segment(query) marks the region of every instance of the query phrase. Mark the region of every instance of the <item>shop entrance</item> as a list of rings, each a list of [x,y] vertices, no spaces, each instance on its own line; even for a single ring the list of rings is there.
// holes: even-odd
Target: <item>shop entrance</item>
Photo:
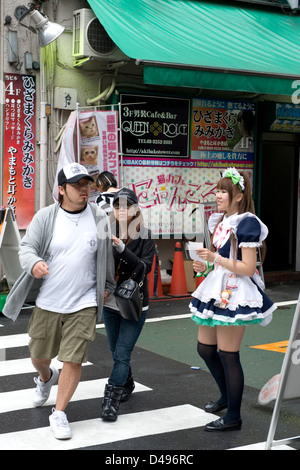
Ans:
[[[261,197],[260,216],[262,220],[269,228],[269,234],[266,241],[267,245],[267,253],[264,265],[264,271],[295,271],[296,254],[297,218],[298,186],[299,152],[299,145],[298,136],[285,134],[285,136],[270,134],[271,140],[264,138],[262,149],[261,180]]]

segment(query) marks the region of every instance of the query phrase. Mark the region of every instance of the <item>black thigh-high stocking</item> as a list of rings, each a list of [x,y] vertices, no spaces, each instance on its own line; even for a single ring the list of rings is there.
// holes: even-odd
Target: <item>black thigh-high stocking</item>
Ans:
[[[209,345],[198,342],[197,349],[199,356],[204,360],[206,364],[217,384],[220,390],[221,396],[217,403],[220,405],[227,404],[227,393],[226,378],[224,372],[223,364],[217,349],[217,345]]]
[[[226,415],[223,418],[225,424],[233,422],[239,420],[241,417],[240,413],[242,398],[244,387],[244,375],[242,367],[240,361],[240,357],[239,352],[230,352],[219,350],[219,354],[223,365],[226,379],[228,400],[228,407]]]

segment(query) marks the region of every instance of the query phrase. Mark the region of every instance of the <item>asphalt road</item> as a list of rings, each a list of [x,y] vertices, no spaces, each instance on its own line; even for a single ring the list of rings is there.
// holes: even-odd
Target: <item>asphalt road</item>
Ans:
[[[1,315],[0,324],[0,449],[71,449],[102,450],[103,459],[119,456],[146,456],[144,460],[140,457],[139,465],[149,464],[150,455],[162,454],[165,458],[167,452],[183,455],[194,455],[194,464],[201,450],[220,450],[242,448],[264,448],[274,405],[260,406],[257,401],[259,390],[270,377],[280,371],[284,352],[252,347],[288,340],[295,307],[299,292],[299,283],[289,283],[285,285],[267,286],[267,292],[274,301],[280,303],[271,325],[265,328],[259,326],[247,327],[241,352],[245,375],[245,389],[242,408],[243,426],[241,431],[222,433],[208,433],[204,431],[204,424],[219,417],[203,412],[205,403],[217,397],[217,391],[213,379],[196,352],[197,327],[188,317],[188,299],[151,301],[148,319],[133,355],[132,364],[134,377],[137,384],[136,391],[128,402],[121,404],[119,419],[114,423],[104,423],[100,418],[102,393],[112,365],[104,328],[99,324],[95,342],[90,345],[88,364],[83,369],[82,380],[77,394],[68,406],[67,413],[73,432],[73,439],[66,441],[54,440],[48,425],[48,419],[55,401],[55,388],[49,402],[37,410],[31,406],[31,396],[34,386],[33,378],[35,374],[30,362],[26,332],[30,311],[25,309],[17,322],[13,323]],[[298,435],[300,422],[300,410],[298,404],[286,404],[282,410],[275,438],[284,438]],[[133,461],[127,461],[129,465],[136,466]],[[108,461],[104,463],[125,463]]]

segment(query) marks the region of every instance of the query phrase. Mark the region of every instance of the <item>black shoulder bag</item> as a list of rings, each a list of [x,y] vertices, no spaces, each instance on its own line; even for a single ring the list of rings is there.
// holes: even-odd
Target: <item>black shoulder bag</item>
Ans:
[[[137,269],[132,273],[129,279],[122,282],[117,288],[114,294],[116,301],[120,314],[124,319],[129,320],[139,321],[142,313],[143,299],[143,295],[141,292],[141,288],[143,284],[146,268],[145,264],[143,263],[143,271],[141,280],[139,283],[133,278],[137,277]]]

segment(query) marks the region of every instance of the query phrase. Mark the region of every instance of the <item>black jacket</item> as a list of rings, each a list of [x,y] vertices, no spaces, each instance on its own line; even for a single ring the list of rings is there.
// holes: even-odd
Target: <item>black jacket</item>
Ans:
[[[122,253],[118,253],[114,246],[113,251],[115,261],[116,273],[118,275],[117,286],[118,286],[124,281],[130,278],[135,273],[134,278],[137,282],[141,281],[144,266],[145,268],[145,273],[143,285],[141,290],[143,294],[143,306],[147,306],[149,302],[148,281],[147,274],[151,271],[155,249],[155,245],[154,241],[151,237],[151,231],[143,227],[142,227],[138,238],[134,239],[127,245]]]

